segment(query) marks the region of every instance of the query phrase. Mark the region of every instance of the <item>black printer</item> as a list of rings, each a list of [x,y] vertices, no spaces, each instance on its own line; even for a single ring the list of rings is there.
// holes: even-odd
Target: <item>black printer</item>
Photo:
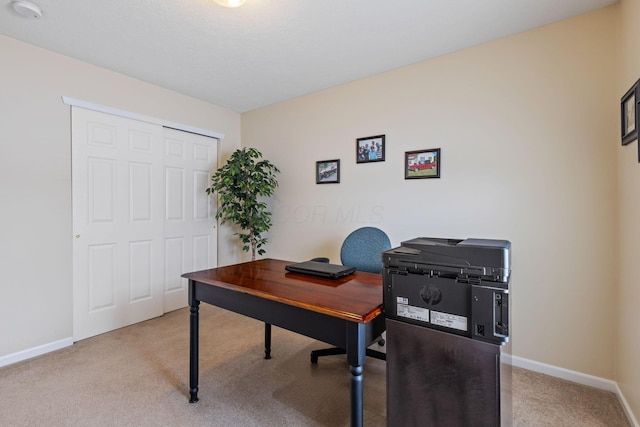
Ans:
[[[401,246],[382,253],[384,293],[383,297],[385,317],[499,345],[507,343],[509,339],[509,314],[510,242],[505,240],[477,239],[472,238],[463,240],[421,237],[402,242]]]

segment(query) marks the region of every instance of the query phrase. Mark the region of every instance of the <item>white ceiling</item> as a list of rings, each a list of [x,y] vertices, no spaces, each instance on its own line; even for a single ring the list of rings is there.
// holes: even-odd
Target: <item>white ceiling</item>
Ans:
[[[0,0],[0,33],[4,35],[237,111],[242,112],[359,79],[564,19],[613,4],[619,0],[249,0],[239,9],[224,8],[209,0],[31,0],[42,9],[43,18],[30,20],[15,14],[8,0]]]

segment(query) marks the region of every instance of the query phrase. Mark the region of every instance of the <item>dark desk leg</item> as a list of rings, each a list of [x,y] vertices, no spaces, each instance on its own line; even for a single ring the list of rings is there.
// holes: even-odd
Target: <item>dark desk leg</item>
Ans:
[[[265,359],[271,359],[271,324],[265,322]]]
[[[351,408],[351,427],[363,427],[363,385],[362,380],[363,366],[350,366],[351,378],[350,390]]]
[[[364,324],[358,323],[350,323],[347,327],[347,358],[350,365],[351,378],[350,383],[351,417],[351,427],[363,427],[363,367],[366,353],[365,334],[365,328]]]
[[[190,318],[190,398],[189,402],[194,403],[198,401],[197,392],[198,394],[198,383],[199,335],[199,301],[195,300],[194,293],[195,282],[190,281],[189,286]]]

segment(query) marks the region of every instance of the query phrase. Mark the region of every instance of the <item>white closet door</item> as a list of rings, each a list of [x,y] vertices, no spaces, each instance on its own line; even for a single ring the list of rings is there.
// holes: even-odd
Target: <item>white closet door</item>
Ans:
[[[204,141],[184,145],[184,163],[176,162],[179,131],[165,129],[161,126],[79,108],[72,106],[72,179],[73,213],[74,340],[79,340],[158,316],[167,311],[187,305],[186,285],[180,275],[194,266],[194,257],[203,257],[204,223],[209,232],[206,251],[214,257],[206,266],[215,265],[215,223],[203,187],[204,199],[190,196],[198,184],[188,183],[197,175],[202,182],[201,171],[211,172],[215,165],[215,139],[203,137]],[[208,160],[186,162],[194,156],[205,157],[201,151],[207,151]],[[176,231],[174,224],[182,211],[182,228]],[[202,203],[206,203],[206,219],[202,217]],[[164,136],[165,131],[175,136],[168,140]]]
[[[162,187],[153,184],[162,177],[162,127],[73,107],[72,112],[72,181],[74,244],[74,340],[82,339],[161,315],[163,311],[162,295],[163,227],[162,217],[164,201]]]
[[[165,313],[186,306],[188,301],[188,281],[180,277],[182,273],[217,267],[217,236],[215,226],[215,196],[208,196],[205,191],[216,165],[217,151],[215,142],[212,138],[166,128],[164,134],[165,219],[164,258],[165,270],[164,307]]]

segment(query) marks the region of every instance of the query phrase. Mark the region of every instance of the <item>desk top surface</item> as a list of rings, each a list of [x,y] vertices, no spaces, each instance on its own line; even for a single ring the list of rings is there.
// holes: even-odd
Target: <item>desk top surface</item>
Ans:
[[[295,262],[271,259],[260,260],[195,272],[183,274],[182,277],[201,283],[248,294],[356,322],[367,323],[382,313],[383,288],[382,287],[382,275],[363,272],[359,272],[337,279],[331,279],[287,272],[284,267]]]

